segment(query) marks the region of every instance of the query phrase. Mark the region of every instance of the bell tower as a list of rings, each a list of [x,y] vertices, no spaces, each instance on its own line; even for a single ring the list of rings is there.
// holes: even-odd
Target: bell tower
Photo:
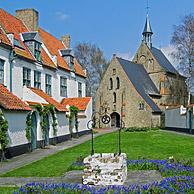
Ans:
[[[153,33],[151,27],[148,13],[147,12],[146,21],[142,35],[143,35],[143,41],[150,49],[152,46],[152,37]]]

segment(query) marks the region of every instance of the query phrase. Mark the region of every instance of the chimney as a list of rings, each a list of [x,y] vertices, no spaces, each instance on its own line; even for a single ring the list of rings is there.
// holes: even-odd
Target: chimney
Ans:
[[[16,16],[19,20],[23,21],[23,22],[30,32],[31,31],[38,31],[38,20],[39,14],[36,10],[32,9],[22,9],[20,10],[16,10]]]
[[[70,47],[71,38],[69,34],[66,35],[63,35],[61,38],[61,40],[63,43],[67,48],[68,50]]]

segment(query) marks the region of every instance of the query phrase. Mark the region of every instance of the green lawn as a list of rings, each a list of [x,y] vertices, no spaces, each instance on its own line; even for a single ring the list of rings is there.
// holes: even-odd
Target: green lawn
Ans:
[[[121,135],[122,144],[121,147],[123,152],[127,153],[128,159],[137,159],[140,157],[144,157],[148,159],[166,159],[170,156],[173,156],[178,159],[190,159],[194,161],[194,137],[192,137],[170,133],[163,131],[151,131],[149,132],[132,132],[134,133],[126,132],[122,132]],[[78,146],[62,151],[38,161],[18,169],[14,170],[0,176],[9,177],[13,176],[20,177],[25,177],[36,176],[43,177],[60,176],[64,174],[69,166],[81,155],[86,156],[90,154],[90,140]],[[117,133],[111,133],[98,137],[94,140],[95,146],[95,152],[115,152],[117,148]]]
[[[16,187],[0,187],[0,194],[12,194],[15,192],[13,191],[18,191],[18,188]]]

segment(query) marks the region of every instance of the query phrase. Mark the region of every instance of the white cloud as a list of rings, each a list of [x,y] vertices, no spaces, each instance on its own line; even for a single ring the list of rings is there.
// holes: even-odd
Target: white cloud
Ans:
[[[69,19],[70,16],[69,15],[64,13],[60,11],[57,11],[55,14],[57,18],[58,19],[64,21],[68,19]]]
[[[169,45],[167,46],[161,48],[161,49],[163,53],[164,53],[167,58],[171,63],[173,66],[177,67],[178,63],[178,62],[172,55],[172,53],[176,51],[175,47],[171,46],[173,45]]]
[[[118,52],[117,51],[116,56],[117,56],[127,60],[130,60],[130,62],[133,58],[133,54],[132,56],[131,52],[122,53]]]

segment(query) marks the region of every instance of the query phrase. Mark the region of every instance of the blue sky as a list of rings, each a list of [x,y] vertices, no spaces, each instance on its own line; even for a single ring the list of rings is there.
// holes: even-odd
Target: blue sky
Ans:
[[[54,35],[58,38],[65,34],[70,33],[72,40],[72,47],[74,47],[77,42],[88,42],[97,44],[104,51],[107,58],[110,59],[113,53],[117,53],[126,58],[134,55],[141,41],[142,36],[141,35],[144,25],[146,16],[146,0],[1,0],[1,7],[15,16],[15,9],[28,8],[34,8],[39,11],[40,16],[39,21],[40,26]],[[152,29],[154,33],[153,40],[153,45],[168,50],[173,29],[173,25],[180,23],[181,17],[190,13],[194,13],[194,0],[149,0],[149,5],[150,7],[149,12]]]

